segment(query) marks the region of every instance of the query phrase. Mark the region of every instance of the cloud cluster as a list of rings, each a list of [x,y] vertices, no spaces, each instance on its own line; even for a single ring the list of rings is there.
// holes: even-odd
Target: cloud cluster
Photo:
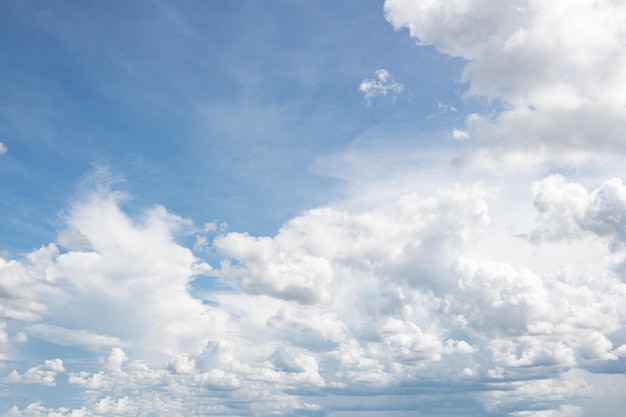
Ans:
[[[22,374],[19,374],[15,369],[5,378],[4,382],[10,384],[36,384],[44,386],[56,386],[55,378],[58,373],[66,372],[65,371],[62,360],[57,358],[52,360],[46,360],[44,364],[30,368]]]
[[[505,166],[517,160],[518,168],[554,160],[578,162],[589,158],[588,152],[624,151],[624,132],[626,125],[626,102],[620,93],[626,86],[625,56],[626,42],[623,29],[626,25],[626,7],[618,2],[608,0],[596,1],[588,0],[573,2],[561,0],[548,3],[530,0],[509,0],[505,1],[479,0],[442,2],[398,0],[386,0],[385,7],[386,18],[396,28],[407,28],[420,45],[432,45],[445,54],[467,60],[462,79],[470,84],[466,95],[484,97],[494,103],[500,103],[499,110],[492,114],[472,114],[467,119],[467,128],[478,142],[476,152],[470,159],[482,165],[498,160]]]
[[[318,400],[310,394],[361,395],[374,392],[390,395],[410,394],[423,405],[445,399],[459,406],[468,400],[493,414],[532,415],[538,403],[553,414],[584,411],[574,405],[603,391],[590,383],[592,373],[621,370],[626,362],[626,285],[621,281],[611,257],[621,250],[618,219],[623,201],[623,185],[611,180],[594,192],[551,175],[534,186],[537,225],[527,234],[532,242],[581,238],[588,232],[608,241],[608,259],[601,265],[577,264],[574,259],[548,274],[471,255],[471,247],[485,237],[491,217],[482,187],[451,187],[431,196],[407,194],[390,206],[355,213],[330,207],[310,210],[286,223],[274,237],[257,237],[235,232],[220,232],[212,239],[211,250],[223,260],[213,271],[173,238],[185,221],[157,206],[132,219],[122,209],[119,193],[97,193],[75,203],[68,215],[67,228],[82,236],[88,248],[63,252],[51,244],[20,261],[5,261],[14,277],[21,277],[40,315],[14,317],[11,329],[4,327],[3,348],[8,353],[18,330],[57,344],[111,352],[85,368],[68,359],[49,359],[22,372],[7,367],[3,382],[8,386],[38,383],[52,390],[61,377],[79,392],[80,407],[47,408],[43,402],[4,410],[7,416],[148,415],[152,412],[191,416],[200,413],[245,415],[329,413],[342,407],[340,402]],[[206,288],[190,293],[193,280],[199,273],[212,275],[234,291]],[[434,384],[442,387],[437,393],[424,388]],[[454,401],[445,396],[455,391]]]

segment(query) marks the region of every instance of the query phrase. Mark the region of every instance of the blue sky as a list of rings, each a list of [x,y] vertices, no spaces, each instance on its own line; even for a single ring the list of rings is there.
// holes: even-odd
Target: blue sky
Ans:
[[[461,62],[437,54],[432,48],[416,49],[413,41],[381,19],[381,4],[323,2],[248,2],[217,5],[140,2],[131,7],[121,3],[87,4],[69,2],[52,5],[5,4],[3,13],[3,143],[11,149],[3,163],[6,192],[17,200],[4,209],[20,228],[7,230],[11,250],[32,250],[32,244],[23,236],[27,226],[41,238],[50,239],[50,211],[61,208],[74,189],[77,180],[95,164],[108,167],[126,180],[125,188],[146,204],[160,203],[198,222],[218,219],[254,233],[272,233],[286,219],[305,208],[326,202],[334,181],[309,172],[315,158],[345,147],[361,135],[377,128],[377,135],[398,134],[411,137],[420,132],[448,127],[449,117],[430,118],[440,101],[459,107],[458,91],[464,88],[450,81],[459,77]],[[402,79],[407,91],[394,102],[377,100],[368,107],[358,92],[359,82],[383,67]],[[36,205],[29,203],[36,194],[41,201]]]
[[[549,2],[485,0],[434,2],[425,0],[176,2],[154,1],[131,2],[5,2],[0,5],[0,380],[0,416],[264,416],[268,415],[373,416],[618,416],[623,411],[626,362],[626,187],[622,184],[626,103],[620,93],[626,86],[626,8],[611,1]]]

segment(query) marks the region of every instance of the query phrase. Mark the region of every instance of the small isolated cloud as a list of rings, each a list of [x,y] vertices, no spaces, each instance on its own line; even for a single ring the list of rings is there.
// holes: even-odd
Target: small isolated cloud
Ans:
[[[4,154],[8,152],[8,149],[4,143],[0,142],[0,155]]]
[[[402,93],[404,89],[403,85],[395,81],[392,75],[385,69],[380,69],[375,72],[376,79],[366,79],[362,81],[359,87],[359,91],[363,93],[368,105],[370,104],[373,97],[380,96],[385,96],[390,92],[395,99],[396,95]]]
[[[443,114],[447,113],[448,112],[458,112],[458,109],[455,107],[451,105],[446,104],[440,101],[437,103],[437,107],[439,111]]]
[[[436,117],[439,117],[451,112],[455,113],[459,111],[458,110],[455,106],[444,103],[438,100],[437,105],[437,112],[429,115],[427,119],[432,119]]]
[[[458,140],[459,141],[464,141],[470,139],[470,135],[467,131],[459,129],[454,128],[452,134],[454,139]]]

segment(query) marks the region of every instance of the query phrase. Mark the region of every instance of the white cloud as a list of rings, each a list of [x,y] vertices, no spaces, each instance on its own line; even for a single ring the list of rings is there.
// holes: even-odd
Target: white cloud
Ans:
[[[5,383],[10,384],[36,384],[46,386],[55,386],[56,382],[55,379],[58,373],[66,372],[61,359],[55,359],[51,360],[46,360],[44,364],[29,369],[22,374],[20,374],[14,369],[4,380]]]
[[[32,337],[34,337],[51,342],[56,344],[70,346],[94,347],[121,346],[126,344],[118,338],[114,337],[97,334],[86,330],[75,330],[53,325],[39,323],[24,327],[24,332]]]
[[[76,203],[68,212],[68,229],[80,232],[90,245],[64,254],[49,248],[31,253],[27,283],[47,277],[45,289],[37,288],[28,297],[45,300],[45,315],[12,329],[50,342],[95,349],[110,346],[110,354],[84,368],[74,361],[67,381],[87,398],[75,409],[48,409],[40,404],[12,410],[6,415],[25,415],[38,409],[61,415],[98,413],[133,414],[137,410],[184,415],[197,411],[226,415],[232,404],[248,404],[249,411],[256,414],[289,413],[321,406],[301,393],[330,389],[337,393],[392,392],[400,387],[427,386],[444,379],[464,396],[495,408],[536,402],[539,381],[552,380],[541,393],[555,413],[571,399],[579,398],[576,385],[566,383],[571,375],[553,376],[551,369],[596,370],[598,366],[612,366],[624,356],[621,325],[626,317],[626,288],[611,269],[614,265],[600,257],[596,266],[584,266],[573,256],[562,260],[567,263],[553,272],[534,272],[532,263],[522,267],[472,254],[472,248],[482,240],[491,241],[491,219],[501,212],[490,213],[484,190],[479,186],[452,186],[432,195],[405,194],[392,204],[356,211],[327,207],[309,210],[287,222],[275,236],[257,237],[242,233],[219,231],[209,245],[211,252],[226,258],[211,274],[234,287],[234,293],[208,290],[202,294],[213,304],[204,304],[186,291],[199,260],[171,237],[178,218],[158,207],[131,219],[111,194],[96,194]],[[592,193],[559,177],[549,177],[534,186],[537,215],[533,241],[585,238],[589,234],[610,243],[620,241],[619,223],[612,222],[621,211],[623,186],[611,180]],[[26,371],[5,373],[6,382],[52,384],[61,368],[41,364]],[[496,379],[505,394],[466,387],[485,387]],[[16,268],[26,262],[4,261]],[[62,326],[46,322],[50,315]],[[521,406],[519,413],[532,411]]]
[[[9,344],[9,338],[5,330],[6,328],[6,323],[2,322],[0,322],[0,360],[3,360],[5,356],[4,355],[5,351],[6,351]]]
[[[313,209],[288,222],[275,238],[256,238],[240,233],[230,233],[216,238],[213,245],[223,256],[237,260],[237,266],[223,265],[220,274],[223,278],[238,279],[241,290],[256,294],[264,294],[308,304],[332,302],[331,295],[337,296],[336,290],[346,291],[347,298],[352,288],[342,286],[350,281],[350,276],[357,267],[362,272],[364,291],[374,290],[366,286],[377,284],[366,279],[374,268],[396,268],[396,264],[409,263],[416,269],[408,280],[423,280],[436,286],[436,279],[421,277],[418,271],[433,273],[421,260],[435,260],[446,256],[470,237],[470,230],[488,222],[486,203],[470,191],[454,189],[437,197],[423,198],[415,194],[404,195],[388,212],[376,211],[355,215],[330,208]]]
[[[579,184],[567,182],[562,176],[553,175],[533,184],[533,189],[535,196],[535,205],[538,211],[536,226],[527,237],[535,244],[565,240],[570,242],[575,241],[588,241],[592,239],[599,240],[607,244],[610,254],[606,259],[613,273],[626,283],[626,235],[624,231],[626,215],[626,189],[621,180],[616,178],[604,182],[601,187],[590,192]]]
[[[623,28],[626,24],[626,7],[611,0],[596,1],[588,0],[573,2],[562,0],[549,2],[509,0],[505,1],[477,0],[450,2],[387,0],[384,5],[387,19],[396,28],[407,28],[420,45],[432,45],[444,53],[467,60],[462,79],[470,82],[467,95],[480,96],[503,103],[502,110],[492,115],[475,115],[468,118],[467,129],[478,141],[482,158],[501,159],[506,152],[529,153],[531,162],[544,163],[545,159],[578,162],[581,149],[588,153],[611,151],[624,151],[623,133],[626,126],[626,103],[621,93],[626,86],[626,74],[623,70],[626,51]],[[500,166],[508,166],[505,160]]]
[[[453,138],[460,141],[464,141],[470,139],[470,135],[467,131],[460,129],[453,128],[452,134]]]
[[[131,400],[127,396],[117,399],[112,399],[109,395],[99,401],[95,406],[94,410],[97,414],[104,415],[114,415],[118,416],[131,415],[136,415],[138,411],[138,407],[132,404]]]
[[[600,188],[591,192],[587,191],[583,186],[575,183],[567,183],[563,176],[553,175],[534,184],[535,206],[538,211],[537,226],[530,235],[530,239],[535,242],[581,238],[589,235],[603,238],[607,240],[612,251],[617,251],[623,248],[626,243],[626,189],[621,180],[617,178],[604,182]]]
[[[0,142],[0,155],[5,154],[8,152],[8,149],[4,143]]]
[[[13,320],[28,321],[34,321],[39,320],[42,314],[46,314],[48,311],[39,294],[44,293],[51,289],[51,277],[48,269],[52,264],[52,259],[59,253],[54,243],[32,252],[20,260],[5,260],[0,258],[0,305],[0,317]]]
[[[163,207],[156,207],[143,213],[138,221],[131,219],[120,210],[117,193],[95,193],[74,206],[68,216],[68,229],[82,236],[87,243],[80,246],[88,249],[70,251],[58,255],[49,271],[63,296],[63,300],[49,302],[48,307],[69,331],[62,332],[74,343],[80,339],[87,343],[106,345],[127,343],[130,339],[139,346],[150,346],[158,341],[161,349],[173,352],[203,345],[211,333],[219,330],[224,316],[189,295],[186,288],[195,276],[209,271],[210,267],[194,257],[190,250],[177,244],[172,236],[175,231],[188,225],[187,221],[167,213]],[[94,308],[100,312],[96,315],[79,313]],[[91,329],[89,334],[81,333],[83,329]]]
[[[386,96],[389,92],[394,98],[403,92],[404,86],[394,80],[393,76],[385,69],[380,69],[375,72],[376,79],[364,79],[359,86],[359,91],[363,93],[368,104],[371,104],[372,98],[379,96]]]

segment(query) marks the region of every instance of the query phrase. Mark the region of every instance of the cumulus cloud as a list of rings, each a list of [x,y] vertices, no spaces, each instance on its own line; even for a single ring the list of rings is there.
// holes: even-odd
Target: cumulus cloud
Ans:
[[[366,100],[369,105],[374,97],[381,96],[386,96],[389,92],[393,98],[402,93],[404,89],[403,85],[395,81],[392,75],[385,69],[380,69],[375,72],[376,78],[374,79],[364,79],[359,86],[359,91],[363,93]]]
[[[49,268],[52,264],[52,260],[58,253],[58,249],[53,243],[28,254],[25,258],[18,260],[5,260],[0,257],[0,301],[0,317],[7,319],[25,321],[35,321],[40,319],[42,314],[49,312],[41,299],[41,294],[49,291],[53,291],[52,278],[49,272]]]
[[[189,224],[186,220],[170,214],[162,207],[153,207],[133,220],[120,209],[122,194],[107,191],[105,187],[75,203],[67,214],[67,229],[72,235],[81,236],[81,245],[67,244],[73,249],[62,253],[54,243],[43,247],[18,260],[0,260],[0,314],[3,318],[28,322],[44,321],[44,323],[30,324],[22,329],[24,334],[58,344],[91,348],[132,345],[137,348],[151,348],[157,344],[160,351],[174,352],[203,347],[213,332],[217,332],[223,326],[225,315],[189,295],[188,288],[192,280],[210,271],[211,267],[193,256],[191,250],[176,243],[174,235]],[[54,324],[45,322],[45,316],[54,316]]]
[[[424,199],[412,194],[402,197],[391,210],[354,214],[326,208],[309,211],[287,223],[274,238],[261,238],[234,233],[217,238],[214,245],[225,256],[234,258],[237,263],[225,263],[221,272],[224,279],[239,278],[240,288],[251,294],[263,294],[294,303],[288,309],[282,308],[265,323],[274,329],[282,329],[281,339],[315,350],[326,347],[319,363],[333,363],[334,373],[320,367],[320,375],[330,386],[375,386],[382,387],[404,382],[423,380],[423,375],[453,375],[457,378],[500,379],[503,384],[533,372],[540,380],[551,367],[591,369],[604,361],[617,361],[620,353],[613,340],[626,311],[614,303],[626,295],[624,286],[606,270],[567,269],[543,276],[507,263],[472,258],[462,255],[488,224],[487,205],[480,195],[456,191]],[[290,278],[273,275],[272,271],[297,271],[293,263],[308,265],[311,256],[324,261],[328,269],[319,281],[311,281],[310,288],[324,295],[313,301],[275,292],[280,283]],[[276,352],[272,361],[285,369],[289,368]],[[243,277],[255,277],[257,286],[250,288]],[[595,273],[592,287],[585,277]],[[519,398],[532,398],[522,391],[516,393]],[[294,273],[291,279],[297,283],[301,279]],[[562,406],[556,401],[554,411]]]
[[[610,248],[613,252],[623,249],[626,242],[626,189],[621,180],[617,178],[604,182],[601,187],[590,192],[580,184],[568,183],[561,175],[553,175],[535,183],[533,187],[534,197],[534,204],[538,211],[537,225],[530,235],[531,241],[536,242],[577,239],[587,236],[596,236],[607,240]]]
[[[4,143],[0,142],[0,155],[5,154],[8,152],[8,149]]]
[[[606,181],[597,190],[589,191],[580,184],[569,182],[563,177],[559,175],[552,175],[534,184],[533,189],[537,211],[536,226],[528,235],[529,240],[536,244],[551,242],[566,241],[571,242],[595,239],[606,243],[611,255],[606,258],[614,273],[626,282],[626,235],[624,231],[626,215],[626,188],[620,179],[616,178]]]
[[[86,343],[111,344],[118,340],[125,342],[131,340],[143,347],[158,341],[163,348],[174,351],[188,345],[199,347],[203,345],[212,329],[220,328],[221,315],[188,294],[187,287],[193,278],[211,269],[195,258],[190,250],[177,244],[172,234],[187,224],[185,220],[170,214],[162,207],[155,207],[144,212],[139,219],[131,219],[121,211],[118,193],[95,193],[74,206],[67,217],[68,229],[80,234],[87,243],[80,247],[89,248],[58,254],[48,272],[64,295],[64,303],[48,303],[48,307],[72,333],[64,332],[71,340],[83,339]],[[88,310],[98,309],[98,314],[86,316],[75,312]],[[83,329],[89,329],[93,334],[79,333]]]
[[[350,283],[350,272],[358,266],[364,272],[362,285],[368,285],[367,277],[372,268],[393,268],[406,261],[416,268],[405,280],[428,282],[434,286],[439,284],[434,276],[429,276],[429,265],[470,238],[470,230],[488,222],[487,207],[483,199],[465,190],[455,189],[437,197],[423,198],[415,194],[404,195],[388,212],[377,211],[355,216],[332,208],[314,209],[289,221],[275,238],[257,238],[241,233],[231,233],[215,238],[214,245],[224,257],[236,259],[238,264],[223,264],[219,274],[224,278],[236,279],[243,290],[256,294],[265,294],[306,304],[330,302],[330,288]],[[333,268],[335,264],[345,264],[347,268]],[[431,260],[421,266],[421,260]]]
[[[173,239],[172,230],[179,218],[158,207],[131,218],[111,194],[96,194],[76,203],[68,212],[68,229],[78,231],[90,244],[69,252],[47,249],[44,256],[32,256],[27,283],[47,278],[46,292],[35,287],[29,297],[44,300],[44,314],[11,330],[56,343],[110,351],[86,367],[50,363],[4,374],[5,383],[43,384],[52,390],[56,375],[67,368],[67,382],[86,395],[77,409],[49,409],[40,403],[10,409],[7,415],[32,415],[36,412],[132,415],[138,410],[186,415],[198,411],[228,415],[245,403],[248,411],[256,414],[330,412],[335,408],[330,398],[321,403],[301,394],[329,392],[354,395],[372,392],[394,395],[401,389],[430,402],[442,399],[445,393],[425,393],[424,387],[443,381],[465,401],[477,402],[497,413],[531,413],[537,401],[556,414],[583,397],[577,384],[570,383],[574,375],[586,384],[589,371],[621,369],[625,355],[622,324],[626,318],[626,285],[615,275],[611,261],[593,267],[573,263],[548,273],[472,255],[471,247],[484,236],[493,215],[482,187],[451,187],[432,195],[406,194],[391,204],[357,212],[328,207],[309,210],[287,222],[274,237],[232,232],[219,231],[207,245],[223,260],[218,269],[200,269],[229,285],[235,292],[206,291],[194,299],[186,289],[201,262]],[[554,239],[585,239],[585,233],[607,241],[609,256],[621,252],[618,216],[623,186],[612,180],[593,193],[553,175],[534,185],[537,226],[529,234],[533,242]],[[17,268],[27,261],[5,261]],[[106,231],[93,219],[106,220]],[[46,315],[53,315],[57,324],[47,323]],[[555,369],[580,373],[555,374]],[[7,330],[4,345],[12,342]],[[496,382],[499,390],[486,389]]]
[[[491,115],[475,114],[467,118],[467,129],[479,142],[479,163],[484,164],[484,159],[503,159],[502,153],[514,152],[527,155],[527,162],[537,163],[552,160],[580,161],[582,149],[586,152],[624,150],[623,132],[626,125],[626,106],[621,92],[626,84],[626,74],[623,69],[626,46],[622,30],[626,23],[626,7],[613,1],[579,1],[574,3],[564,0],[554,2],[473,0],[461,2],[447,2],[387,0],[384,7],[387,20],[396,28],[407,28],[420,45],[432,45],[443,53],[467,60],[462,79],[469,83],[468,95],[485,97],[502,103],[501,110]]]
[[[36,384],[44,386],[55,386],[56,384],[55,378],[58,373],[66,372],[61,359],[54,359],[52,360],[46,360],[44,364],[28,369],[22,375],[15,370],[13,370],[4,380],[4,382],[10,384]]]

